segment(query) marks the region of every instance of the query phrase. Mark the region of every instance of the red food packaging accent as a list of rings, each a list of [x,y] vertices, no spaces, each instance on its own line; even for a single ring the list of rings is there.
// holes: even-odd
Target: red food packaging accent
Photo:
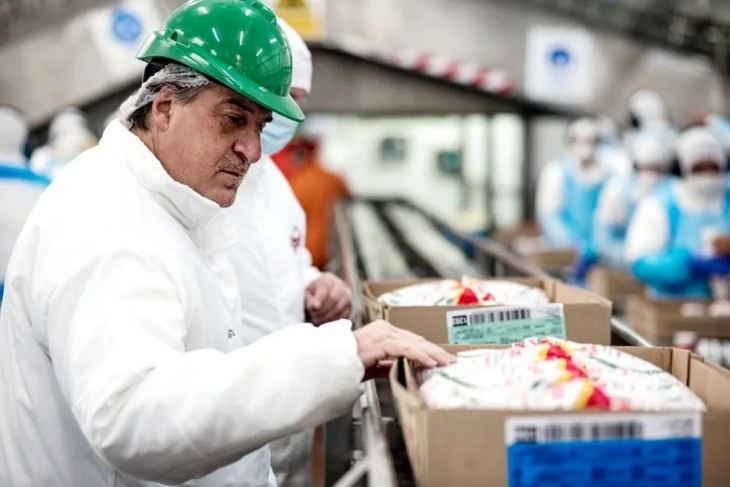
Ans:
[[[470,288],[464,288],[458,300],[457,305],[470,305],[479,304],[479,299],[475,292]]]
[[[609,397],[598,387],[594,386],[593,391],[591,395],[586,404],[586,408],[607,409],[611,409],[611,401]]]

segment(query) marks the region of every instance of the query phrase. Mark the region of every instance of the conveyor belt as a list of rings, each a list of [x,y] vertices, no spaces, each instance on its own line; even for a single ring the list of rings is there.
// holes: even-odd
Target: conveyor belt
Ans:
[[[362,280],[403,277],[409,277],[414,274],[423,277],[442,277],[437,270],[464,272],[470,275],[488,275],[494,277],[505,277],[518,275],[549,279],[548,274],[521,259],[494,242],[462,236],[448,228],[445,223],[426,213],[420,213],[410,205],[377,202],[373,205],[374,213],[382,217],[382,225],[368,223],[373,227],[387,230],[409,268],[409,274],[398,276],[385,266],[365,263],[358,268],[356,255],[362,259],[379,258],[380,253],[362,248],[367,239],[368,232],[351,228],[352,217],[371,219],[373,212],[361,209],[351,213],[342,205],[335,211],[335,223],[338,235],[337,244],[343,275],[352,288],[355,309],[361,309],[360,284]],[[327,450],[328,486],[347,487],[361,484],[363,478],[367,480],[367,485],[375,487],[409,487],[415,485],[387,381],[370,381],[363,385],[364,394],[354,410],[349,427],[341,421],[328,424],[326,440]],[[457,264],[452,252],[456,245],[445,246],[439,243],[437,233],[446,230],[462,241],[456,244],[470,243],[477,250],[478,264],[465,259]],[[614,319],[612,323],[612,344],[617,345],[652,346],[624,323]],[[458,268],[465,262],[475,268],[473,273]],[[331,472],[343,471],[350,468],[337,482]],[[342,454],[344,445],[349,445],[351,455],[345,459]],[[385,244],[387,248],[389,252],[393,252],[393,245]],[[361,324],[356,318],[356,327]],[[423,235],[427,235],[425,245]]]
[[[460,278],[464,276],[479,277],[484,275],[484,271],[466,257],[459,247],[448,241],[444,237],[428,218],[411,207],[394,203],[385,205],[383,212],[386,218],[390,220],[394,229],[402,235],[405,242],[412,250],[420,255],[430,263],[438,276],[448,278]]]
[[[375,276],[384,279],[416,278],[393,237],[381,220],[372,205],[362,202],[354,202],[350,208],[350,218],[355,246],[363,269],[366,275]]]

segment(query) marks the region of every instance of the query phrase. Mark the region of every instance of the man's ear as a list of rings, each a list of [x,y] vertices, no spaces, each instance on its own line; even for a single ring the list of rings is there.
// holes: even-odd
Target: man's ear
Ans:
[[[167,87],[163,87],[152,105],[151,115],[156,126],[163,130],[167,129],[170,123],[171,112],[173,100],[173,92]]]

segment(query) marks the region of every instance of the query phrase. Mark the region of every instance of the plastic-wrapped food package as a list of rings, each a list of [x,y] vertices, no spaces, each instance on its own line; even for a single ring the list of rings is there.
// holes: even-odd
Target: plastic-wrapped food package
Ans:
[[[440,306],[481,305],[485,306],[518,304],[526,306],[541,306],[550,302],[546,293],[540,289],[509,281],[492,281],[466,278],[459,280],[441,280],[412,285],[379,296],[379,301],[392,306]]]
[[[456,364],[441,368],[417,370],[417,375],[424,398],[431,407],[444,409],[457,408],[559,410],[597,409],[619,411],[633,411],[706,410],[703,402],[681,382],[670,374],[643,360],[610,347],[569,342],[553,338],[541,340],[532,338],[506,349],[477,350],[459,353]]]

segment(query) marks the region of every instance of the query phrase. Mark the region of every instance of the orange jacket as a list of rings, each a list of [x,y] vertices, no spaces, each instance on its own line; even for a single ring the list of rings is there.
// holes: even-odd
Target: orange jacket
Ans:
[[[349,190],[344,180],[339,176],[328,171],[316,162],[312,161],[292,171],[289,176],[292,188],[305,213],[307,222],[306,245],[312,255],[313,265],[320,269],[324,269],[328,261],[330,237],[332,222],[332,213],[337,200],[349,197]]]

